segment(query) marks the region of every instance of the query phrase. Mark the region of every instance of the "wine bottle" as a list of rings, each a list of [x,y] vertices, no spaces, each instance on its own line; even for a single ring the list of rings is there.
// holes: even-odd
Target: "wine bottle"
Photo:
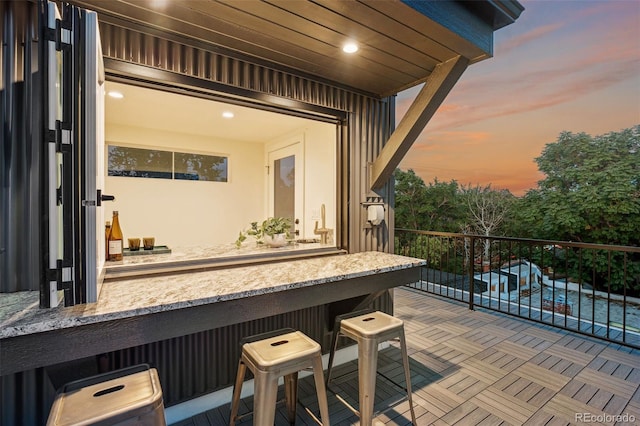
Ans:
[[[118,211],[114,211],[113,214],[111,230],[109,238],[109,261],[119,261],[123,259],[123,236],[121,228],[119,222],[119,218]]]
[[[109,241],[111,230],[111,223],[110,221],[106,221],[105,230],[105,260],[109,260]]]

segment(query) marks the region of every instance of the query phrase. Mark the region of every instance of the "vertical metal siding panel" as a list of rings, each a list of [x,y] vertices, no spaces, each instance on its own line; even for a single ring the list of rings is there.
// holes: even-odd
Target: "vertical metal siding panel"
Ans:
[[[41,265],[40,254],[41,222],[43,215],[41,199],[41,177],[40,173],[42,150],[40,137],[42,129],[41,110],[42,100],[40,92],[41,78],[38,53],[38,10],[36,4],[29,2],[3,2],[0,7],[1,21],[0,91],[0,142],[0,292],[39,290]]]

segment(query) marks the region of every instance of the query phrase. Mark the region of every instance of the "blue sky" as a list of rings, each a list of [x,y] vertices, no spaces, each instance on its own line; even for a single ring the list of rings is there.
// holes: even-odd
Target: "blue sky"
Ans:
[[[526,9],[515,23],[495,32],[494,57],[470,66],[461,78],[400,165],[403,170],[412,169],[428,183],[437,177],[439,181],[457,180],[461,184],[490,184],[495,188],[506,188],[516,195],[522,195],[542,178],[534,161],[547,143],[555,142],[561,131],[598,135],[640,124],[640,0],[591,1],[587,0],[533,0],[521,2]],[[420,87],[400,93],[397,99],[398,120],[406,110]]]

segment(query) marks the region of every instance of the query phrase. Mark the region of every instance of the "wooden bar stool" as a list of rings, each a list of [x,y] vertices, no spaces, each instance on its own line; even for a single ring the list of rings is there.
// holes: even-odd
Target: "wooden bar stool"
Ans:
[[[407,353],[403,321],[385,313],[373,310],[364,310],[337,316],[335,322],[332,338],[332,345],[326,379],[327,388],[331,379],[331,370],[339,336],[343,335],[355,340],[358,344],[359,401],[360,424],[364,426],[371,426],[373,422],[373,413],[376,385],[378,346],[382,342],[396,338],[399,338],[405,375],[407,395],[410,407],[413,426],[417,424],[412,400],[411,381],[408,357]]]
[[[275,418],[276,397],[279,377],[284,376],[286,404],[290,423],[295,424],[297,397],[297,383],[299,371],[311,367],[313,371],[321,416],[322,425],[329,426],[329,415],[327,397],[323,379],[323,371],[320,345],[316,342],[301,332],[290,329],[283,329],[248,337],[241,341],[242,352],[240,357],[231,405],[230,426],[234,425],[237,418],[242,385],[244,380],[247,366],[254,375],[254,382],[255,390],[254,397],[253,424],[260,426],[273,426]]]

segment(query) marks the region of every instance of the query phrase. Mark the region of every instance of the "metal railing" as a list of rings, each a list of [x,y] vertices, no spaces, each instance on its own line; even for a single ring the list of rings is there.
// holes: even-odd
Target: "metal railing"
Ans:
[[[414,288],[468,303],[471,310],[478,306],[640,349],[640,247],[621,246],[450,233],[395,229],[395,253],[425,259],[428,265],[422,268],[421,281],[409,286]]]

